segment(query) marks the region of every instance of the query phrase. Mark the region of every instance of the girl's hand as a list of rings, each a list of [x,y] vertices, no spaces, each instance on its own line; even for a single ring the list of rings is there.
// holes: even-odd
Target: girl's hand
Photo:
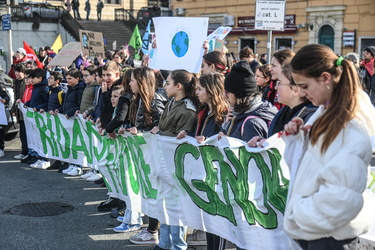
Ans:
[[[156,126],[154,127],[153,128],[150,132],[150,133],[155,134],[156,134],[161,130]]]
[[[101,128],[99,128],[99,131],[98,131],[101,136],[103,136],[105,132],[105,129]]]
[[[116,132],[114,131],[110,133],[107,133],[108,137],[113,138],[111,139],[116,139],[117,135],[116,137]]]
[[[74,115],[74,116],[78,116],[78,115],[80,112],[81,111],[77,110]]]
[[[58,114],[59,112],[59,110],[57,108],[55,111],[55,114]]]
[[[294,135],[298,133],[301,128],[302,130],[303,124],[304,126],[304,121],[299,117],[295,117],[288,123],[284,126],[284,130],[286,134]]]
[[[261,140],[261,137],[257,136],[255,136],[247,142],[247,145],[250,147],[257,147],[257,143]]]
[[[118,134],[125,134],[123,133],[127,130],[126,129],[122,127],[118,130]]]
[[[185,130],[181,130],[183,131],[180,131],[176,137],[177,139],[181,139],[185,138],[185,137],[187,134]]]
[[[136,135],[138,132],[136,127],[131,127],[133,128],[129,128],[128,130],[131,134]]]
[[[197,136],[194,138],[196,138],[198,143],[203,143],[204,142],[206,138],[203,136]]]
[[[88,116],[89,115],[85,112],[83,112],[82,115],[85,120]]]
[[[40,113],[44,113],[44,109],[40,109],[39,111]]]
[[[218,136],[218,140],[221,140],[222,137],[226,136],[223,132],[219,132]]]

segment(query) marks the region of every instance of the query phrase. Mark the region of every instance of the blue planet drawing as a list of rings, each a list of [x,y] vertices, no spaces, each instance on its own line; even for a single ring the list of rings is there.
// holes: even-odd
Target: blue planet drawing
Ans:
[[[173,53],[178,57],[182,57],[185,56],[188,50],[189,46],[189,37],[187,33],[183,31],[178,31],[174,36],[171,43]]]

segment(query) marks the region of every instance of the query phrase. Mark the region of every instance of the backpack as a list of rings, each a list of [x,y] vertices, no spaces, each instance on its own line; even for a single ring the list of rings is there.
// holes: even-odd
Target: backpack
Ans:
[[[58,100],[60,104],[61,106],[63,102],[62,93],[63,95],[63,90],[62,90],[58,92]],[[49,96],[52,92],[53,91],[49,91]]]

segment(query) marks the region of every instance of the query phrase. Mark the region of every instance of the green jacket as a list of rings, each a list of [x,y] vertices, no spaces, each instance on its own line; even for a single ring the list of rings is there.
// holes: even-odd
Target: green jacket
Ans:
[[[177,101],[173,99],[168,103],[160,119],[158,126],[160,130],[157,134],[168,136],[176,136],[180,131],[185,130],[189,134],[194,133],[195,128],[197,119],[196,112],[196,108],[191,100],[187,98]]]

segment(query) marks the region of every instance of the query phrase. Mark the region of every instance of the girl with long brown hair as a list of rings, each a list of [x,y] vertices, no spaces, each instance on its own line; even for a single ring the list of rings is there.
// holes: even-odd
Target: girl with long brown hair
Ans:
[[[368,230],[371,222],[368,218],[373,214],[372,208],[368,206],[365,196],[368,168],[371,161],[372,148],[370,137],[375,135],[375,111],[368,98],[361,88],[357,74],[353,64],[349,61],[337,56],[329,47],[317,44],[311,44],[304,47],[297,52],[291,63],[293,80],[300,89],[300,96],[305,97],[315,105],[319,107],[306,124],[298,117],[294,118],[285,127],[285,131],[288,136],[284,136],[287,143],[285,156],[292,155],[294,159],[298,158],[296,154],[301,151],[298,161],[287,161],[291,168],[291,179],[284,221],[284,231],[292,238],[296,240],[303,249],[355,249],[357,237]],[[291,148],[291,141],[300,142],[300,146],[292,152],[288,152]]]

